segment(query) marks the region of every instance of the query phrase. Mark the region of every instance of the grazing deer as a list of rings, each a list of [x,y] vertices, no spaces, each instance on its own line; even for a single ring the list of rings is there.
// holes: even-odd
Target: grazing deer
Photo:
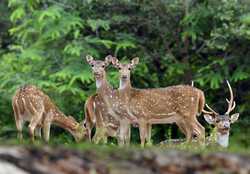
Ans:
[[[97,94],[91,96],[86,100],[85,105],[85,119],[84,123],[85,123],[89,138],[90,141],[91,139],[91,131],[95,124],[96,126],[96,132],[93,138],[94,143],[98,143],[102,140],[105,144],[107,141],[107,137],[117,137],[118,135],[119,121],[118,121],[113,117],[109,114],[105,104]]]
[[[138,64],[139,60],[138,58],[133,59],[130,64],[123,64],[119,63],[118,59],[113,57],[112,60],[112,64],[119,70],[120,74],[120,84],[119,91],[121,96],[123,96],[122,102],[123,101],[126,108],[126,112],[131,116],[135,116],[138,121],[140,133],[141,145],[144,146],[145,140],[146,138],[148,142],[150,142],[151,132],[151,124],[155,124],[176,123],[180,130],[186,135],[187,141],[191,141],[192,136],[195,134],[199,140],[203,142],[205,138],[205,131],[203,126],[198,122],[196,117],[198,113],[201,113],[204,107],[205,101],[204,93],[200,90],[196,88],[190,86],[184,85],[173,86],[164,88],[148,89],[137,89],[132,87],[130,81],[130,71]]]
[[[129,144],[130,140],[130,133],[129,124],[131,119],[133,121],[134,118],[127,115],[126,112],[120,112],[124,106],[120,95],[118,91],[113,89],[108,82],[106,78],[106,74],[105,69],[111,62],[112,56],[107,56],[104,61],[96,60],[91,56],[87,55],[86,58],[87,62],[91,65],[93,73],[95,77],[96,81],[97,95],[99,102],[96,102],[97,113],[98,112],[103,117],[99,116],[98,118],[96,114],[96,118],[107,120],[108,121],[100,121],[100,123],[105,125],[99,125],[102,127],[107,126],[109,122],[110,123],[115,126],[119,125],[118,135],[117,133],[116,136],[118,136],[118,141],[119,145],[128,144]],[[118,120],[119,124],[116,123]],[[95,122],[98,123],[98,121]],[[105,118],[108,117],[107,119]]]
[[[228,147],[229,141],[229,137],[230,125],[236,121],[237,121],[239,117],[239,113],[234,114],[230,116],[230,112],[232,112],[235,108],[236,104],[234,100],[233,93],[230,83],[227,80],[227,84],[230,92],[230,102],[227,98],[226,100],[228,103],[228,108],[225,114],[220,114],[215,111],[210,107],[206,104],[206,106],[209,110],[210,111],[203,110],[205,120],[210,124],[214,125],[215,126],[216,134],[216,142],[223,147]]]
[[[43,127],[43,135],[46,142],[49,142],[51,124],[55,124],[65,129],[72,134],[75,140],[79,141],[86,136],[86,131],[82,124],[79,124],[73,117],[69,116],[65,116],[56,106],[51,100],[48,96],[35,86],[31,85],[25,85],[16,91],[15,95],[13,97],[12,101],[12,105],[14,112],[15,119],[16,125],[18,132],[18,136],[21,141],[22,137],[22,130],[24,122],[30,122],[28,128],[29,126],[29,133],[33,142],[35,138],[34,133],[35,129],[41,135],[40,131]]]

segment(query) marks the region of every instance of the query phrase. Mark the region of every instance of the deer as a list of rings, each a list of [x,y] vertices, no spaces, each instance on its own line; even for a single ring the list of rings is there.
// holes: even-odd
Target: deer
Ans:
[[[36,141],[35,140],[35,130],[37,134],[41,139],[41,129],[43,129],[43,136],[46,142],[49,142],[50,136],[50,128],[52,123],[66,130],[71,134],[72,134],[76,142],[78,142],[86,137],[87,133],[85,128],[82,123],[78,123],[72,116],[65,116],[63,112],[60,111],[57,107],[52,101],[48,95],[47,95],[37,87],[33,85],[24,85],[17,90],[12,99],[12,104],[16,126],[18,133],[18,138],[21,142],[23,138],[22,132],[23,126],[25,122],[29,122],[28,128],[29,132],[32,142]]]
[[[230,113],[234,110],[236,106],[236,102],[234,100],[233,91],[229,82],[230,81],[226,81],[227,85],[229,89],[230,95],[230,100],[226,99],[227,103],[228,103],[228,107],[227,111],[223,114],[220,114],[214,110],[207,104],[206,105],[208,111],[204,109],[203,110],[204,115],[203,116],[207,123],[208,123],[215,126],[214,131],[216,143],[221,146],[226,148],[229,144],[230,126],[230,125],[234,123],[238,120],[239,116],[239,113],[232,114],[230,117]]]
[[[107,138],[110,137],[117,137],[118,135],[119,121],[118,121],[107,112],[108,111],[105,104],[97,94],[94,94],[87,99],[85,103],[85,119],[84,123],[88,133],[89,139],[91,142],[91,131],[96,124],[96,132],[93,138],[93,143],[97,144],[101,141],[105,143],[107,143]]]
[[[131,86],[130,78],[130,74],[131,70],[135,68],[139,61],[139,58],[134,58],[131,62],[127,64],[121,64],[117,58],[113,57],[112,59],[112,63],[115,68],[119,69],[120,77],[120,82],[119,91],[121,96],[123,96],[122,100],[126,106],[126,112],[130,115],[137,118],[139,126],[140,136],[141,142],[141,146],[144,146],[146,138],[150,145],[151,129],[151,124],[157,124],[176,123],[179,128],[185,135],[188,142],[190,142],[193,135],[197,136],[200,142],[204,142],[205,136],[205,130],[203,126],[199,123],[197,119],[197,115],[201,113],[204,107],[205,103],[205,99],[203,91],[197,88],[187,85],[180,85],[167,87],[163,88],[147,89],[138,89]]]
[[[126,112],[119,112],[123,110],[124,110],[125,106],[124,106],[120,96],[119,92],[112,87],[107,80],[106,76],[106,72],[105,70],[111,62],[112,56],[106,56],[104,61],[98,60],[94,60],[93,56],[87,55],[86,60],[91,67],[95,78],[97,91],[96,89],[96,91],[99,102],[96,102],[97,113],[98,113],[103,116],[102,117],[98,117],[96,113],[96,118],[103,118],[103,120],[108,120],[106,121],[100,122],[101,124],[105,124],[100,127],[106,126],[106,128],[109,122],[113,125],[117,125],[119,126],[115,135],[118,137],[118,144],[121,146],[126,145],[130,143],[130,130],[129,126],[132,121],[134,123],[136,118],[134,117],[129,116]],[[113,121],[111,123],[110,121],[112,117]],[[118,124],[114,122],[116,122],[117,120]]]

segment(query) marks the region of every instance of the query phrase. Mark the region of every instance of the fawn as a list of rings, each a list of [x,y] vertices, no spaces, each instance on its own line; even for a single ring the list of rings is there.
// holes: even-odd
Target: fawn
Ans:
[[[107,116],[110,117],[119,122],[118,124],[119,126],[116,136],[118,136],[118,141],[119,145],[128,144],[129,144],[130,140],[130,131],[129,126],[131,121],[134,122],[135,117],[131,117],[125,112],[119,112],[125,107],[121,99],[122,99],[118,91],[119,90],[114,90],[108,82],[106,78],[106,74],[105,69],[111,62],[112,56],[107,56],[104,61],[99,60],[95,60],[92,56],[87,55],[86,58],[87,62],[91,65],[94,76],[95,76],[97,92],[97,96],[99,101],[96,106],[98,113],[102,115],[104,117],[99,117],[104,119],[105,120],[109,120],[109,118],[106,119]],[[103,124],[108,124],[108,122],[104,120]],[[95,117],[97,118],[97,114]],[[100,121],[96,121],[97,123]]]
[[[200,90],[196,88],[190,86],[184,85],[172,86],[164,88],[148,89],[137,89],[132,87],[130,81],[130,73],[133,68],[138,64],[139,60],[138,58],[133,59],[129,64],[120,64],[117,58],[113,57],[112,60],[112,64],[119,70],[120,76],[120,85],[119,89],[120,95],[124,97],[122,100],[126,108],[126,112],[131,116],[135,116],[138,121],[140,133],[141,145],[144,146],[146,137],[150,143],[151,131],[151,124],[155,124],[176,123],[180,130],[186,135],[187,141],[191,141],[192,136],[195,135],[197,136],[199,140],[203,142],[205,138],[205,130],[203,126],[198,122],[196,117],[198,113],[201,113],[204,107],[205,101],[204,93]]]
[[[236,104],[234,100],[233,93],[230,83],[227,80],[227,84],[230,92],[230,102],[227,98],[226,100],[228,103],[228,108],[225,114],[220,114],[215,111],[210,107],[206,104],[206,106],[209,110],[210,111],[203,110],[205,120],[210,124],[214,125],[215,126],[215,130],[216,142],[223,147],[228,147],[229,141],[229,137],[230,125],[236,121],[237,121],[239,117],[239,113],[236,113],[230,116],[230,112],[232,112],[235,108]]]
[[[41,128],[43,128],[43,135],[46,142],[50,141],[49,140],[50,134],[50,128],[52,123],[57,125],[65,129],[72,134],[75,140],[79,141],[86,137],[86,130],[83,126],[83,124],[79,124],[72,116],[65,116],[56,106],[51,100],[48,96],[35,86],[31,85],[25,85],[17,90],[12,100],[12,105],[14,112],[15,119],[16,125],[18,132],[18,138],[22,141],[22,130],[24,122],[30,122],[28,128],[29,126],[29,133],[31,137],[33,142],[35,138],[34,131],[36,131],[41,138]]]
[[[91,142],[91,131],[95,124],[96,126],[96,132],[93,138],[93,142],[97,144],[102,140],[105,144],[107,141],[107,137],[117,137],[118,135],[119,121],[118,121],[108,113],[107,109],[105,106],[105,104],[100,97],[96,94],[91,96],[86,100],[85,105],[85,119],[84,123],[88,133],[89,139]]]

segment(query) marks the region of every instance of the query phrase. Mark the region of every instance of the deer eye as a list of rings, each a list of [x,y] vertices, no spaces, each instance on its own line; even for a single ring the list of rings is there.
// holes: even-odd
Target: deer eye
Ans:
[[[105,65],[102,65],[102,68],[105,68]]]
[[[91,67],[94,67],[93,63],[92,65],[91,63]]]
[[[118,67],[119,70],[121,70],[121,67]]]
[[[129,67],[128,70],[131,70],[131,67]]]

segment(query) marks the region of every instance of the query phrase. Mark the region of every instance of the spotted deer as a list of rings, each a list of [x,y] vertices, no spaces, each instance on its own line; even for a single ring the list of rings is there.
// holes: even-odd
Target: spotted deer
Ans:
[[[41,138],[41,127],[43,130],[43,136],[46,142],[48,142],[50,137],[50,130],[51,124],[55,124],[71,133],[77,142],[83,139],[86,135],[86,131],[82,124],[78,123],[72,116],[65,116],[56,106],[51,100],[48,96],[35,86],[31,85],[25,85],[17,90],[12,100],[12,105],[14,112],[15,121],[18,132],[18,138],[22,141],[22,132],[23,126],[25,122],[29,122],[29,133],[34,143],[35,137],[34,132],[36,131]]]
[[[177,125],[184,134],[189,142],[191,141],[193,135],[196,135],[198,139],[202,142],[204,142],[205,136],[205,132],[204,128],[197,120],[197,114],[202,112],[204,107],[205,101],[204,93],[200,90],[196,88],[190,86],[184,85],[172,86],[164,88],[146,89],[136,89],[131,86],[130,77],[130,73],[133,68],[138,64],[139,60],[138,58],[133,59],[130,64],[125,64],[119,63],[118,58],[112,57],[112,64],[119,70],[120,76],[120,84],[119,89],[120,95],[124,97],[122,100],[126,106],[126,111],[128,114],[137,118],[139,126],[141,145],[144,146],[146,138],[148,142],[150,142],[151,132],[151,124],[157,124],[176,123]]]
[[[85,105],[85,119],[84,123],[88,133],[89,139],[90,141],[91,139],[91,131],[94,126],[96,126],[96,130],[95,134],[93,138],[93,142],[97,144],[98,143],[102,141],[102,142],[106,143],[108,137],[117,137],[118,135],[119,121],[116,120],[113,116],[109,114],[105,104],[103,100],[96,94],[91,96],[86,100]]]
[[[128,144],[129,144],[130,140],[130,131],[129,127],[131,122],[136,122],[133,120],[137,118],[127,116],[129,115],[125,112],[121,112],[124,110],[125,106],[123,105],[122,98],[118,91],[118,90],[113,89],[112,87],[107,80],[106,76],[106,72],[105,70],[107,66],[111,63],[112,56],[107,56],[104,61],[98,60],[94,60],[93,56],[87,55],[86,57],[86,61],[90,64],[96,81],[96,86],[97,90],[96,91],[98,99],[97,100],[95,104],[96,104],[97,112],[96,117],[97,118],[103,119],[105,121],[100,121],[101,125],[100,125],[102,128],[106,126],[107,128],[108,122],[112,124],[117,125],[116,121],[120,122],[117,124],[119,125],[118,132],[116,132],[116,136],[118,137],[118,141],[119,145]],[[102,116],[98,117],[97,115],[99,114]],[[98,123],[98,121],[95,122]]]
[[[206,106],[209,110],[210,111],[203,110],[205,120],[210,124],[214,125],[215,127],[215,137],[216,141],[220,146],[224,147],[228,147],[229,141],[229,137],[230,125],[238,120],[239,116],[239,113],[236,113],[230,116],[230,114],[235,108],[236,104],[234,100],[233,93],[233,91],[229,82],[227,80],[227,84],[230,92],[230,100],[226,99],[226,100],[228,104],[228,108],[227,110],[224,114],[220,114],[212,109],[209,105],[206,104]]]

